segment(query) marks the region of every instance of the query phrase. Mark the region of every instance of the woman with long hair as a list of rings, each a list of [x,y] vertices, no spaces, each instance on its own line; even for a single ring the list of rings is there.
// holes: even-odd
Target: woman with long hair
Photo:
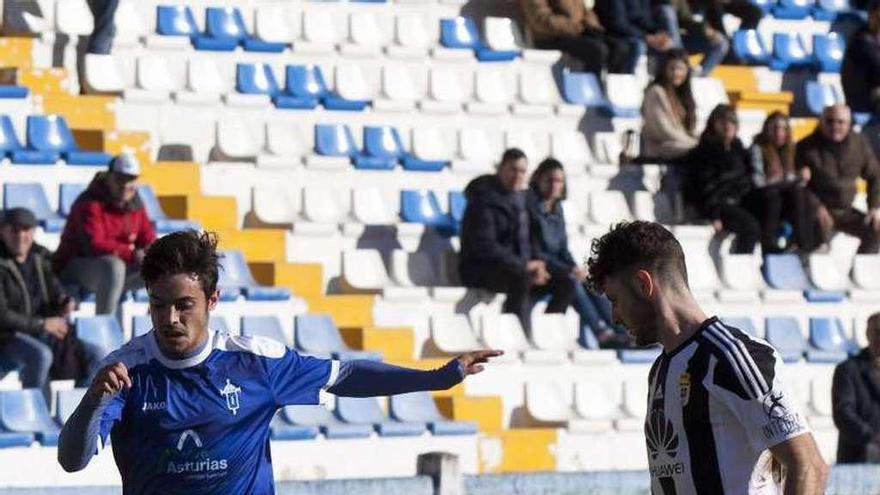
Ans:
[[[828,211],[806,187],[805,183],[796,172],[794,160],[795,150],[789,118],[777,110],[768,115],[759,134],[755,136],[751,150],[752,183],[762,197],[763,206],[762,225],[762,246],[765,254],[776,252],[797,250],[803,253],[809,253],[830,240],[833,221]],[[780,233],[785,222],[791,227],[791,235],[787,236]]]
[[[565,219],[561,203],[566,197],[566,182],[563,164],[552,158],[548,158],[540,163],[530,179],[527,197],[527,204],[530,220],[530,233],[534,257],[545,262],[547,269],[552,275],[568,276],[576,280],[572,305],[579,314],[581,319],[582,340],[592,340],[583,333],[591,330],[602,347],[618,347],[627,343],[629,339],[625,332],[608,324],[602,317],[596,303],[585,287],[586,271],[574,259],[568,247]]]
[[[641,109],[643,123],[641,137],[643,145],[642,156],[638,161],[647,162],[651,160],[663,162],[673,161],[682,157],[699,143],[695,133],[696,119],[696,106],[691,86],[691,69],[686,51],[677,49],[667,52],[658,65],[654,79],[646,89]]]

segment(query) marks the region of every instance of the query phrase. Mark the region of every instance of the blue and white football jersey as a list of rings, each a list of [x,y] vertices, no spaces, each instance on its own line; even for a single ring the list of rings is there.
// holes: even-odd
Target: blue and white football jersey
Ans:
[[[317,405],[320,390],[333,384],[339,369],[339,362],[303,356],[270,339],[234,336],[210,330],[208,343],[198,355],[182,360],[169,360],[159,351],[152,331],[135,339],[105,358],[105,365],[121,361],[127,366],[132,385],[114,397],[102,413],[100,432],[102,443],[110,437],[116,463],[121,474],[125,494],[272,494],[274,487],[269,442],[269,425],[278,408],[287,405]]]

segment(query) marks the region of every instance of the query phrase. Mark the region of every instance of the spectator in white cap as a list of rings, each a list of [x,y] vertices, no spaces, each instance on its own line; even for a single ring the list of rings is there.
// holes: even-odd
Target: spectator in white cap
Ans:
[[[124,291],[142,286],[138,271],[146,247],[156,239],[155,230],[137,194],[137,180],[140,173],[140,165],[136,157],[129,153],[123,153],[112,159],[108,171],[97,173],[87,189],[74,202],[53,261],[53,267],[65,284],[75,284],[96,294],[96,313],[101,314],[116,314],[120,297]]]

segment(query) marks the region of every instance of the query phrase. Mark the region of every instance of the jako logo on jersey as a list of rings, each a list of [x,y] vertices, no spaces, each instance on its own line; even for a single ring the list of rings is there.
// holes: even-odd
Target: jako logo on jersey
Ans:
[[[240,406],[240,398],[241,388],[231,383],[227,377],[225,386],[219,393],[225,397],[227,407],[235,416]]]
[[[186,474],[215,473],[227,470],[228,466],[228,459],[212,459],[209,453],[204,449],[202,440],[198,434],[193,430],[189,429],[181,433],[176,446],[178,453],[173,459],[168,462],[166,469],[166,474]]]
[[[762,403],[764,412],[768,417],[768,423],[762,427],[762,431],[766,438],[771,439],[788,436],[794,433],[804,430],[806,427],[798,414],[793,413],[788,410],[783,402],[784,397],[782,392],[767,394],[769,395],[765,396]]]
[[[149,412],[161,410],[166,410],[167,404],[163,396],[157,388],[152,375],[147,375],[144,383],[143,402],[142,411]]]

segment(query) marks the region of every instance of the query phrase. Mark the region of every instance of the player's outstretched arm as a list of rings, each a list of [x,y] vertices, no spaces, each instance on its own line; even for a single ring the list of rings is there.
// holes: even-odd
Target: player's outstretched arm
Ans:
[[[123,363],[119,362],[103,367],[96,375],[91,385],[78,406],[66,422],[59,436],[58,451],[58,461],[66,472],[73,472],[84,469],[96,452],[102,417],[105,410],[115,396],[124,389],[131,387],[131,381],[126,367]]]
[[[771,453],[785,466],[785,495],[824,495],[828,472],[828,466],[822,458],[812,434],[805,433],[778,444],[770,448]]]
[[[479,373],[484,369],[483,365],[493,358],[501,355],[504,351],[492,350],[483,350],[464,354],[450,361],[444,366],[436,370],[426,371],[405,368],[374,361],[362,360],[348,361],[341,364],[338,378],[334,384],[327,389],[330,393],[342,396],[357,397],[385,396],[427,390],[445,390],[461,382],[466,376]]]

